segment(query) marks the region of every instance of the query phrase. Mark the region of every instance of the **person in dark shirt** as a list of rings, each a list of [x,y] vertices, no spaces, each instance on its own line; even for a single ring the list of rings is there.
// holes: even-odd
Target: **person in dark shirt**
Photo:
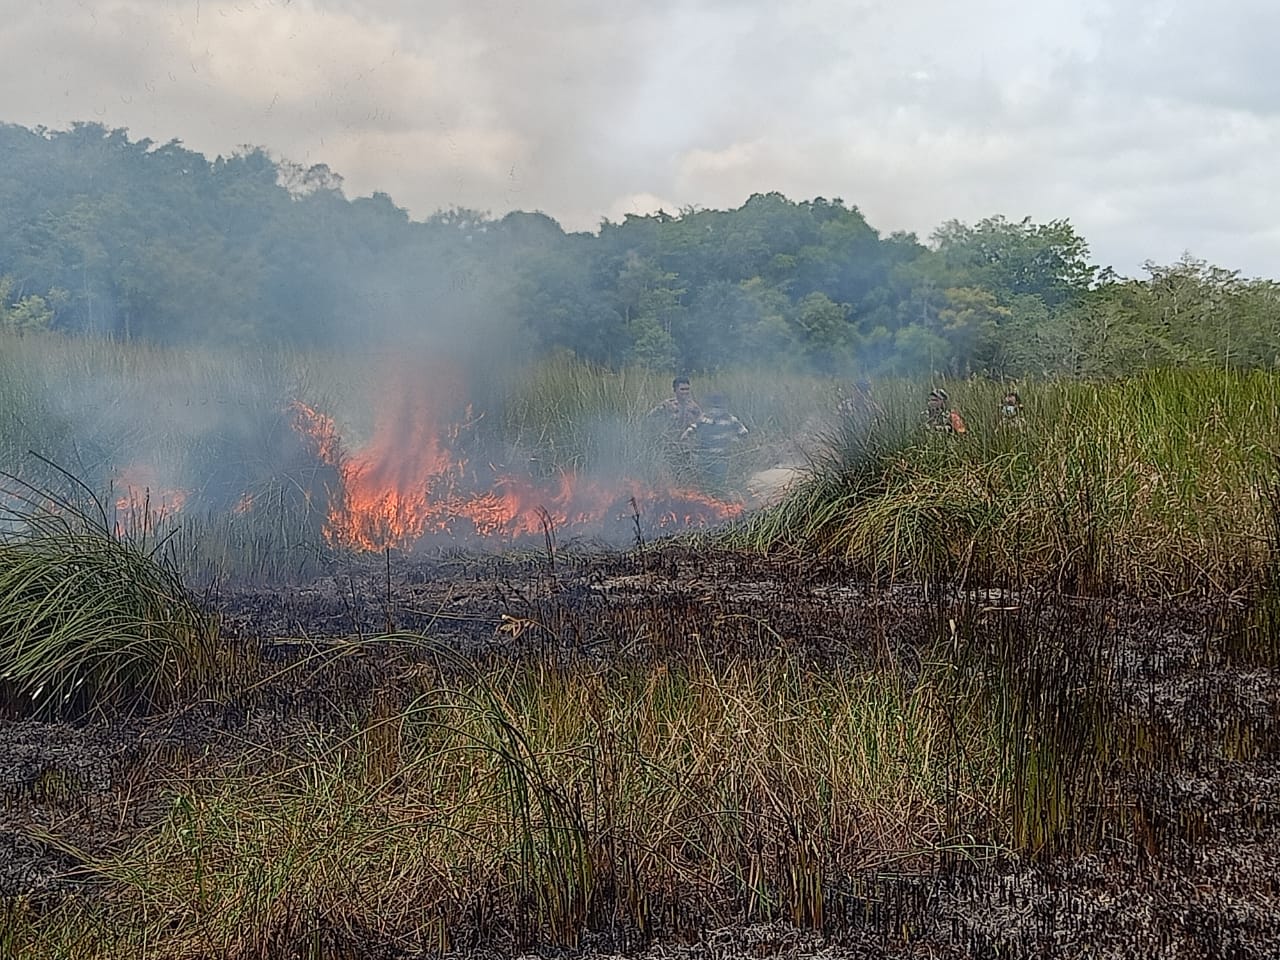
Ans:
[[[959,412],[950,407],[948,394],[944,389],[938,388],[931,391],[929,396],[924,414],[924,421],[926,426],[934,431],[951,434],[963,434],[967,432],[967,427]]]
[[[655,442],[654,450],[674,483],[691,485],[696,482],[697,465],[693,462],[692,453],[688,445],[681,440],[683,434],[702,414],[702,409],[693,396],[691,385],[688,377],[678,376],[671,381],[673,395],[650,410],[646,417],[646,429]]]

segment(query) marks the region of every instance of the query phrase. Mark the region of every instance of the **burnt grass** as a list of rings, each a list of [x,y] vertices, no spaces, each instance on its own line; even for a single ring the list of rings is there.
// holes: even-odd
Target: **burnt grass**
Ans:
[[[1013,588],[973,590],[947,584],[879,586],[863,583],[838,566],[672,546],[641,553],[366,559],[340,563],[315,580],[276,586],[221,586],[208,598],[220,613],[231,673],[180,709],[41,722],[12,712],[0,724],[0,925],[15,899],[48,907],[69,896],[95,896],[105,884],[48,834],[94,854],[120,849],[167,811],[163,781],[195,774],[293,731],[341,724],[413,694],[403,678],[426,652],[407,645],[370,643],[324,659],[324,669],[283,670],[352,638],[419,631],[481,663],[543,658],[567,662],[656,662],[680,656],[694,635],[711,659],[788,656],[817,671],[841,664],[869,664],[911,680],[938,637],[960,634],[995,638],[977,657],[1039,676],[1028,684],[1091,682],[1109,731],[1107,781],[1070,828],[1041,849],[977,859],[942,854],[893,868],[829,878],[822,929],[799,929],[782,918],[749,914],[694,916],[671,903],[644,937],[601,920],[573,948],[521,941],[518,922],[496,923],[455,940],[469,956],[544,955],[686,957],[1272,957],[1280,955],[1280,713],[1273,619],[1249,607],[1194,598],[1090,597]],[[400,957],[370,934],[367,942],[336,943],[324,956]],[[1033,736],[1062,736],[1064,702],[1054,702]],[[1058,638],[1049,660],[1015,646],[1029,635]],[[529,630],[504,630],[505,617],[537,624]]]

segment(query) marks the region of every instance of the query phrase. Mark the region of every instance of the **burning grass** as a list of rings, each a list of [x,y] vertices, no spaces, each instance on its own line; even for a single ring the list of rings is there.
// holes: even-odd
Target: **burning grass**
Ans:
[[[544,539],[549,525],[560,538],[628,542],[637,517],[645,536],[715,524],[741,513],[742,502],[711,497],[678,469],[642,414],[668,391],[654,375],[620,374],[558,359],[487,383],[468,383],[460,370],[403,356],[307,354],[245,356],[208,350],[179,352],[128,344],[40,337],[5,340],[0,374],[0,455],[25,482],[54,488],[63,478],[42,468],[50,460],[66,467],[127,516],[146,504],[151,524],[179,533],[172,542],[175,560],[203,583],[225,576],[280,580],[313,573],[338,552],[473,547]]]
[[[167,511],[177,562],[203,583],[224,576],[288,578],[312,574],[346,551],[473,548],[555,537],[624,543],[719,525],[750,511],[742,496],[716,497],[699,488],[695,459],[645,424],[646,409],[668,392],[665,378],[649,371],[608,371],[561,357],[469,384],[460,370],[426,371],[405,358],[316,355],[256,358],[27,337],[13,342],[15,361],[0,365],[0,388],[13,415],[0,412],[0,449],[17,462],[26,448],[54,458],[93,486],[116,484],[110,498]],[[952,384],[952,399],[970,425],[963,436],[942,436],[921,428],[925,383],[889,380],[874,389],[884,413],[869,432],[856,422],[833,422],[834,385],[811,378],[736,372],[698,380],[698,390],[727,389],[732,407],[752,429],[732,465],[730,486],[745,490],[753,471],[812,458],[811,479],[780,508],[756,517],[734,540],[739,546],[841,557],[880,582],[933,578],[1037,580],[1072,590],[1198,591],[1225,594],[1257,580],[1262,544],[1259,486],[1268,483],[1280,445],[1280,378],[1271,373],[1153,371],[1124,382],[1096,384],[1062,381],[1024,384],[1022,416],[1007,422],[998,413],[1003,386],[978,382]],[[85,391],[83,422],[73,419],[60,397]]]

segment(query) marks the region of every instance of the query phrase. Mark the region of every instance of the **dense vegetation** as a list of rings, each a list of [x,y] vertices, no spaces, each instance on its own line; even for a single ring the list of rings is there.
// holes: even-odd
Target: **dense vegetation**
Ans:
[[[561,350],[601,364],[706,371],[766,358],[831,372],[1119,375],[1158,363],[1196,363],[1222,367],[1273,365],[1280,340],[1280,286],[1187,258],[1173,265],[1150,265],[1144,279],[1125,279],[1090,262],[1088,245],[1067,220],[1038,223],[993,217],[972,225],[948,221],[924,244],[910,234],[881,235],[853,205],[821,198],[797,202],[775,193],[755,195],[734,211],[691,209],[602,223],[598,233],[567,233],[543,213],[515,212],[501,216],[451,209],[415,222],[385,194],[347,200],[336,172],[274,160],[257,148],[210,160],[175,143],[157,144],[93,124],[77,124],[65,132],[0,125],[0,329],[46,328],[165,343],[455,343],[458,331],[504,331],[520,355]]]
[[[885,582],[935,577],[978,582],[1031,580],[1077,591],[1128,589],[1152,595],[1190,591],[1223,598],[1266,577],[1273,558],[1270,493],[1277,479],[1277,452],[1280,448],[1280,379],[1270,372],[1179,371],[1154,370],[1117,382],[1041,381],[1021,390],[1024,407],[1014,419],[1001,415],[1001,386],[983,381],[953,385],[949,399],[965,414],[968,432],[956,436],[922,428],[918,384],[886,383],[882,415],[833,421],[823,441],[813,445],[815,468],[809,480],[780,508],[754,517],[736,538],[755,547],[831,555],[853,563],[865,576]]]

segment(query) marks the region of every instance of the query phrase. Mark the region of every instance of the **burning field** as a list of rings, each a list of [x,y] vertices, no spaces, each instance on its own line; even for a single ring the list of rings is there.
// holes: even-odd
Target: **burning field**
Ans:
[[[486,417],[467,404],[453,421],[448,401],[416,379],[395,378],[378,401],[371,435],[359,444],[346,441],[333,416],[297,399],[255,413],[269,424],[271,455],[256,458],[237,448],[197,480],[194,470],[171,470],[169,479],[152,461],[131,462],[114,473],[110,483],[117,520],[123,528],[143,522],[158,527],[179,525],[188,517],[241,518],[246,526],[287,498],[298,512],[318,519],[324,544],[336,551],[409,551],[447,547],[497,548],[575,540],[615,544],[717,526],[742,515],[746,505],[743,495],[713,495],[698,489],[686,450],[683,477],[652,458],[662,440],[644,432],[645,426],[614,424],[611,429],[637,431],[649,463],[635,457],[582,472],[571,464],[545,463],[534,453],[493,443],[479,427]]]
[[[401,411],[401,417],[383,420],[369,445],[347,455],[332,419],[295,400],[290,409],[295,429],[304,437],[317,461],[332,471],[338,482],[329,491],[325,537],[337,547],[377,551],[391,547],[408,548],[433,539],[515,541],[553,536],[557,531],[572,536],[616,540],[619,524],[633,524],[636,534],[699,528],[741,515],[743,503],[719,500],[691,489],[653,487],[634,479],[594,480],[563,471],[548,483],[505,472],[491,462],[473,463],[454,449],[464,427],[456,423],[443,428],[432,420],[427,403]]]
[[[1276,382],[1146,380],[1105,391],[1068,384],[1026,391],[1027,419],[1015,429],[974,412],[962,439],[920,430],[909,383],[875,423],[843,423],[809,482],[771,510],[698,486],[678,452],[645,434],[644,403],[617,376],[578,372],[539,406],[535,392],[501,401],[385,377],[368,404],[303,402],[308,393],[279,376],[235,416],[175,411],[166,443],[120,443],[104,510],[77,514],[68,495],[0,539],[0,956],[234,958],[599,957],[1274,957],[1280,948],[1276,879],[1280,861],[1280,485],[1266,439],[1280,435]],[[803,469],[778,455],[789,418],[761,404],[733,478]],[[970,385],[964,402],[981,411],[983,386]]]

